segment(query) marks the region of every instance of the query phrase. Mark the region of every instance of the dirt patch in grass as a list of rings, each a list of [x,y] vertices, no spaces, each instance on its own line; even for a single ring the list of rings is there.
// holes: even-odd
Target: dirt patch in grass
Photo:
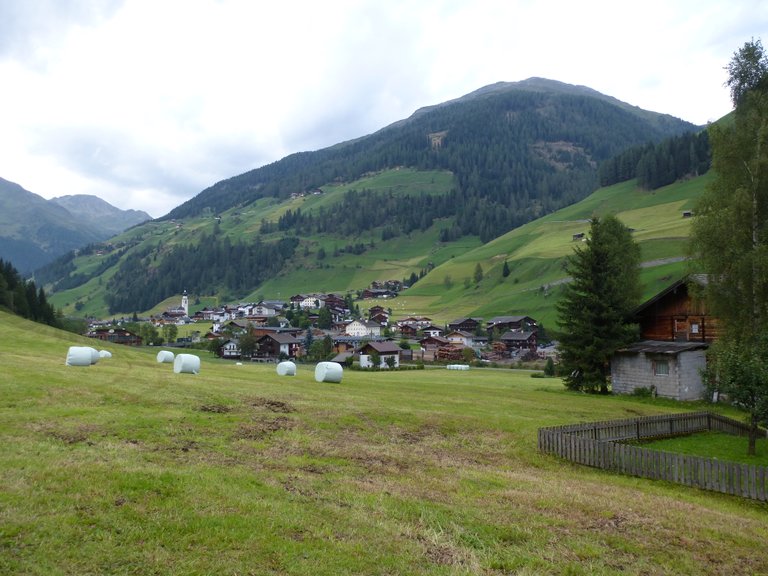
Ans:
[[[211,404],[207,405],[201,405],[198,409],[199,411],[211,413],[227,413],[231,412],[232,408],[228,406],[219,404]]]
[[[81,443],[85,443],[90,446],[95,444],[93,437],[104,434],[102,427],[91,424],[82,424],[70,427],[57,426],[53,423],[34,424],[33,429],[37,432],[42,433],[50,437],[70,445]]]
[[[273,419],[267,419],[251,423],[240,425],[234,435],[234,439],[251,440],[261,440],[275,433],[282,431],[291,430],[295,427],[295,423],[291,420],[285,417],[278,417]]]
[[[293,406],[286,402],[261,397],[257,397],[245,401],[252,406],[265,408],[270,411],[276,413],[292,413],[297,411]]]

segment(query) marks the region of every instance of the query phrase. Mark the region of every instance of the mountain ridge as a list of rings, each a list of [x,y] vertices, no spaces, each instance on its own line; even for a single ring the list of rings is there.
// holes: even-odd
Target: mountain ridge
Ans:
[[[163,217],[118,236],[103,248],[59,264],[39,277],[56,291],[56,302],[87,313],[102,315],[143,311],[182,291],[233,301],[267,292],[273,297],[298,292],[322,290],[343,291],[362,289],[374,280],[442,277],[433,272],[449,260],[481,247],[526,223],[579,201],[597,188],[597,167],[602,161],[628,148],[697,128],[667,115],[639,110],[588,89],[532,78],[522,85],[493,84],[458,100],[433,107],[365,136],[313,152],[298,152],[274,163],[213,184]],[[468,263],[455,271],[448,293],[473,276]],[[456,295],[468,301],[463,305],[452,304],[452,310],[475,309],[470,291]],[[434,290],[443,290],[433,281],[423,281]],[[491,262],[500,266],[498,253]]]
[[[19,184],[0,177],[0,257],[10,262],[23,274],[28,275],[36,269],[49,263],[59,256],[93,243],[104,241],[130,226],[135,225],[138,216],[137,211],[123,211],[94,196],[81,195],[72,205],[88,203],[99,208],[98,216],[87,217],[81,213],[73,214],[65,205],[67,201],[48,200],[24,188]],[[125,218],[132,223],[123,227],[119,224]]]

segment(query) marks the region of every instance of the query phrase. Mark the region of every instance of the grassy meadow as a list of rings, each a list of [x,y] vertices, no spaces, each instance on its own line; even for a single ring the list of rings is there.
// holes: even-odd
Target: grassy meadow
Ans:
[[[594,397],[566,392],[558,379],[530,378],[530,373],[508,370],[365,372],[346,371],[341,384],[317,384],[312,366],[300,366],[296,377],[277,377],[273,365],[236,365],[203,355],[200,375],[174,374],[170,364],[157,364],[154,350],[105,345],[114,356],[87,368],[63,366],[68,346],[97,343],[0,313],[0,446],[0,573],[25,575],[88,574],[215,574],[219,575],[460,574],[767,574],[768,507],[764,504],[658,482],[618,476],[560,461],[536,452],[536,430],[541,426],[702,408],[655,399]]]

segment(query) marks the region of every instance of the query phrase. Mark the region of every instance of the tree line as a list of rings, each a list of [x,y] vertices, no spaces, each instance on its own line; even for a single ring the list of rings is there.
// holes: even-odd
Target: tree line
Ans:
[[[602,163],[599,170],[599,180],[602,187],[637,178],[638,186],[648,190],[653,190],[673,183],[685,177],[694,177],[708,172],[711,162],[711,154],[708,131],[704,130],[698,133],[690,132],[666,139],[656,144],[652,143],[633,147]]]
[[[47,324],[53,326],[59,326],[55,309],[47,300],[43,287],[38,288],[33,280],[25,280],[13,266],[10,262],[0,259],[0,308],[6,309],[12,313],[36,322]]]

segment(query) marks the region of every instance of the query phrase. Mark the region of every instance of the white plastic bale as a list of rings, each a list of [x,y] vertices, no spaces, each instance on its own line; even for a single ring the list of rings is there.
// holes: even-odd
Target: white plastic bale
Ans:
[[[174,373],[183,373],[198,374],[200,370],[200,359],[198,356],[190,354],[179,354],[175,356],[174,365]]]
[[[175,357],[174,353],[166,350],[162,350],[158,352],[157,357],[157,363],[170,363],[174,362]]]
[[[94,363],[92,353],[93,349],[89,347],[71,346],[68,351],[65,364],[68,366],[89,366]]]
[[[277,364],[276,371],[279,376],[295,376],[297,368],[295,363],[290,361],[284,361]]]
[[[323,382],[340,383],[342,379],[343,369],[341,365],[335,362],[321,362],[317,364],[315,371],[315,380],[318,382]]]
[[[91,364],[93,364],[97,363],[100,358],[100,356],[99,351],[94,348],[90,347],[88,347],[89,350],[91,354]]]
[[[100,358],[111,358],[112,356],[111,352],[110,352],[106,350],[100,350],[99,353]]]

